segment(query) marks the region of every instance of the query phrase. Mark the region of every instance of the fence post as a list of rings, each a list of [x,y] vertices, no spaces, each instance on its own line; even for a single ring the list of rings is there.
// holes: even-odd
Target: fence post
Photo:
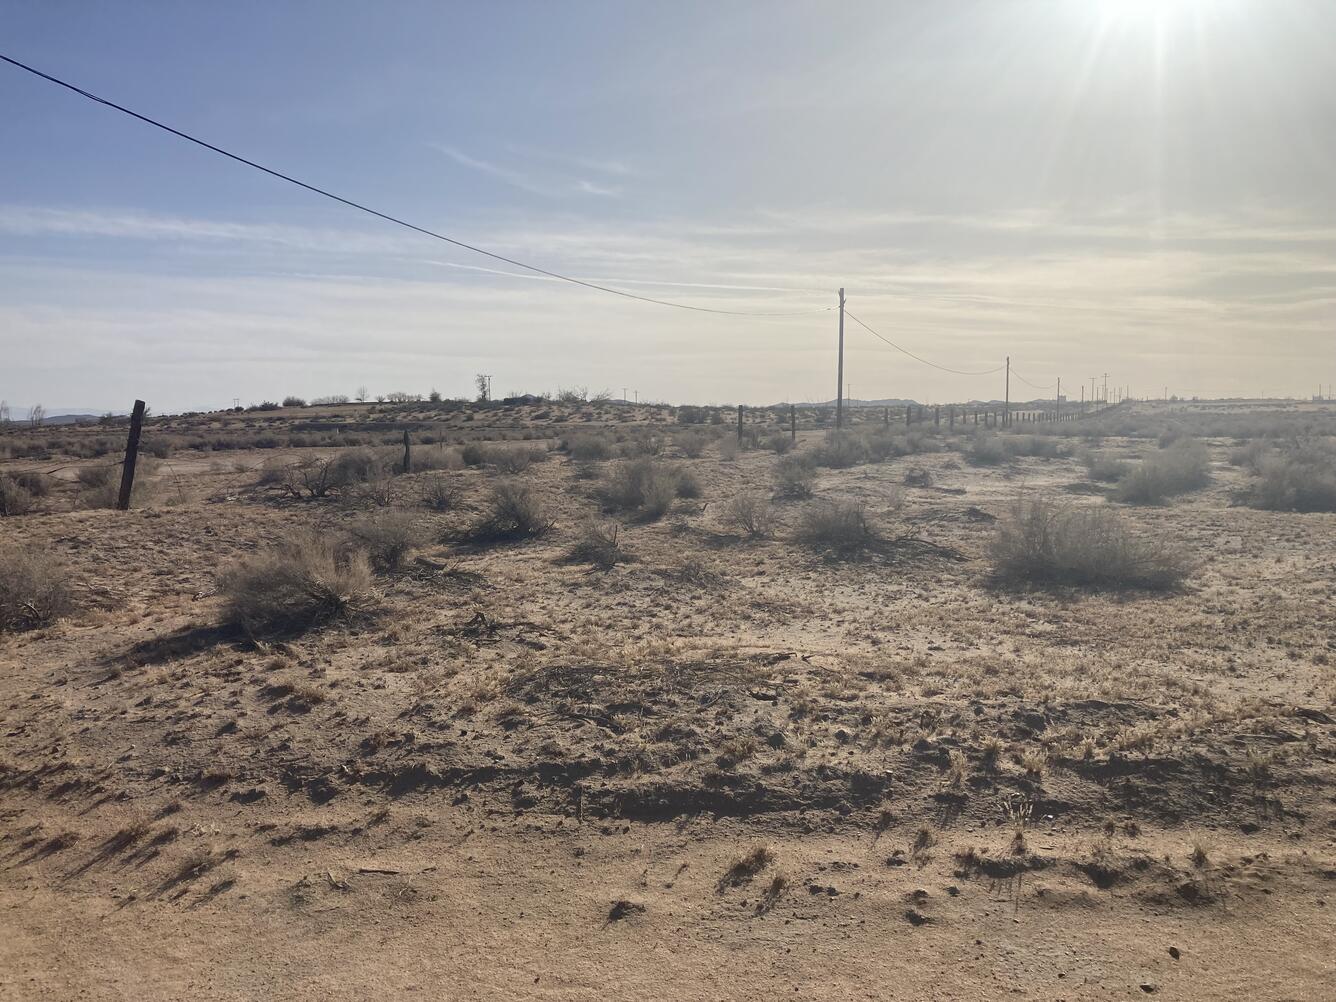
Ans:
[[[145,407],[145,401],[135,400],[132,412],[126,449],[122,467],[122,476],[117,505],[117,509],[123,511],[128,510],[130,504]]]
[[[791,441],[796,443],[796,407],[791,404],[790,407],[790,423]]]
[[[935,404],[934,413],[934,423],[935,427],[940,428],[940,406]]]
[[[737,407],[737,433],[739,446],[742,446],[743,434],[743,405],[739,404]]]
[[[955,413],[953,405],[948,408],[948,416],[949,430],[954,432],[955,420]]]
[[[405,429],[403,433],[403,473],[407,474],[411,472],[411,461],[410,438],[409,430]]]
[[[890,409],[887,405],[884,409],[884,427],[889,429],[890,425]]]

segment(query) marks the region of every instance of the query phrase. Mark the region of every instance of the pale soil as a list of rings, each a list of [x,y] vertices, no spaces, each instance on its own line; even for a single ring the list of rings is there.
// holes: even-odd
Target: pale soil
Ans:
[[[1122,509],[1135,525],[1191,550],[1202,564],[1186,590],[1167,595],[1019,591],[990,584],[986,548],[1016,494],[1085,482],[1074,458],[974,469],[950,451],[821,473],[820,497],[864,499],[891,536],[908,529],[937,548],[895,548],[855,562],[828,560],[790,541],[801,504],[782,503],[774,539],[744,541],[718,522],[719,503],[741,488],[769,491],[769,454],[688,460],[704,491],[654,524],[625,518],[620,541],[637,560],[602,573],[560,559],[597,506],[575,464],[555,453],[523,474],[555,506],[556,531],[538,541],[481,548],[431,542],[404,574],[382,578],[371,615],[261,648],[220,630],[215,574],[242,554],[305,525],[337,533],[356,515],[333,503],[281,501],[245,474],[273,453],[172,457],[147,511],[59,511],[0,520],[4,539],[61,556],[81,586],[81,611],[45,630],[0,637],[0,926],[0,998],[624,998],[667,997],[1068,998],[1169,997],[1328,998],[1336,967],[1330,897],[1336,876],[1336,622],[1336,516],[1268,513],[1230,505],[1246,474],[1223,463],[1228,443],[1216,442],[1213,486],[1159,509]],[[492,473],[464,470],[465,509],[421,516],[434,539],[474,517]],[[729,867],[759,843],[775,855],[750,881],[719,889]],[[892,513],[893,488],[913,466],[934,476]],[[1020,846],[1007,810],[1032,809]],[[396,482],[405,503],[424,474]],[[1107,442],[1130,454],[1153,444]]]

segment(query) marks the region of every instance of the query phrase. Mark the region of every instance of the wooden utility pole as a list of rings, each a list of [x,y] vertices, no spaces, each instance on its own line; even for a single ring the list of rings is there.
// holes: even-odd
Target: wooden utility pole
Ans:
[[[122,467],[122,476],[117,505],[117,509],[123,511],[128,510],[130,503],[135,473],[139,445],[145,409],[145,401],[135,400],[132,412],[126,450]]]
[[[845,291],[842,287],[839,291],[838,350],[836,428],[840,430],[842,426],[843,412],[843,384],[844,360],[843,356],[844,340]]]
[[[402,470],[405,475],[411,472],[411,458],[410,433],[406,428],[403,433],[403,466]]]
[[[1057,377],[1057,391],[1055,399],[1055,419],[1060,420],[1061,416],[1061,378]]]
[[[737,433],[739,446],[742,446],[743,436],[743,405],[739,404],[737,407]]]
[[[1009,354],[1006,358],[1006,374],[1005,387],[1004,408],[1003,425],[1010,425],[1009,394],[1010,366]]]

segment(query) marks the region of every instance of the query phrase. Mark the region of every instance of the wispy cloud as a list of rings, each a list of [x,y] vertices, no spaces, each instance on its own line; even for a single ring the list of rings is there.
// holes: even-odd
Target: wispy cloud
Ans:
[[[622,193],[621,187],[582,178],[555,176],[550,172],[524,171],[471,155],[451,146],[433,143],[431,147],[460,165],[495,178],[514,188],[547,198],[558,198],[578,194],[610,198],[620,197]]]

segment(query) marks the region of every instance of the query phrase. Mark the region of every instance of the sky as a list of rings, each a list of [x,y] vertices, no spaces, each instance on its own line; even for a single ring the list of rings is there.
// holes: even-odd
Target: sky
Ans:
[[[713,309],[794,317],[727,316],[642,303],[534,275],[359,213],[205,151],[2,63],[0,70],[0,395],[12,409],[125,411],[138,396],[160,413],[356,391],[471,394],[475,373],[491,373],[496,395],[583,387],[652,400],[705,403],[828,400],[836,393],[837,289],[846,288],[850,313],[888,339],[945,368],[921,364],[846,321],[846,382],[854,398],[908,397],[931,403],[1000,398],[1003,375],[959,375],[1013,362],[1012,399],[1077,395],[1097,375],[1140,396],[1307,396],[1336,377],[1336,3],[1325,0],[933,0],[590,2],[92,2],[0,0],[0,52],[215,144],[383,211],[509,257],[640,295]]]

